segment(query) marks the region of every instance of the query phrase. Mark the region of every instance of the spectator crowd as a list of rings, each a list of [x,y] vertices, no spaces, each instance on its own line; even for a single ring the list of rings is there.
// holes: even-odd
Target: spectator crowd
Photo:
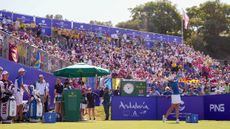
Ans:
[[[134,37],[127,34],[116,33],[111,35],[104,32],[94,32],[87,30],[80,29],[78,30],[71,30],[56,28],[52,28],[52,36],[43,36],[41,30],[42,26],[38,26],[34,23],[29,24],[25,24],[19,20],[13,22],[9,19],[3,18],[0,24],[0,30],[20,40],[24,43],[34,46],[54,56],[58,59],[61,59],[72,64],[79,62],[83,62],[92,65],[98,66],[112,70],[111,78],[119,78],[139,80],[146,80],[150,88],[149,93],[156,95],[162,95],[168,90],[167,79],[171,74],[176,74],[179,79],[181,94],[186,95],[220,94],[229,92],[230,68],[229,64],[221,64],[216,60],[211,58],[211,57],[193,49],[192,47],[185,44],[180,44],[164,42],[154,42],[154,46],[152,49],[146,48],[144,38],[139,36]],[[10,47],[11,46],[17,47],[17,43],[9,42]],[[1,44],[4,40],[4,36],[0,36]]]

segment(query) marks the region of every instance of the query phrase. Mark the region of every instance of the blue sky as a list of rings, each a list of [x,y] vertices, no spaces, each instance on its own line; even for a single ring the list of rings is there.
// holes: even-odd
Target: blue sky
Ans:
[[[137,5],[142,4],[152,0],[0,0],[0,10],[4,9],[18,13],[31,15],[36,16],[45,17],[46,14],[60,14],[64,16],[64,18],[65,18],[71,21],[75,21],[80,22],[87,23],[91,20],[107,21],[111,20],[114,25],[118,23],[118,22],[125,21],[130,19],[130,13],[127,8],[133,8]],[[176,4],[178,9],[189,7],[193,5],[198,5],[208,0],[170,0],[174,4]],[[220,0],[223,2],[230,4],[230,0]]]

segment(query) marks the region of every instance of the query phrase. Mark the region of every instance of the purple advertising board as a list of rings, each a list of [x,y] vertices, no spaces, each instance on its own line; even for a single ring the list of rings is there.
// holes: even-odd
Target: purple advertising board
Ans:
[[[0,10],[0,18],[4,18],[3,17],[5,18],[12,19],[13,13],[12,12],[8,12],[3,10]]]
[[[51,28],[41,27],[41,33],[42,35],[51,36],[52,32],[52,29]]]
[[[83,23],[73,22],[73,29],[78,30],[82,30],[91,31],[92,29],[92,28],[91,24],[87,24]]]
[[[13,21],[20,20],[24,23],[30,23],[34,22],[34,17],[33,16],[18,14],[14,13],[13,16]]]
[[[156,97],[135,97],[113,96],[112,99],[112,113],[111,119],[114,120],[152,120],[156,119]]]
[[[68,29],[72,29],[72,22],[68,21],[59,20],[53,19],[52,22],[52,26],[54,27]]]
[[[43,27],[51,28],[51,19],[45,18],[36,17],[35,19],[36,25],[39,25]]]
[[[29,67],[19,64],[9,61],[5,59],[0,58],[0,66],[4,68],[3,69],[9,72],[9,79],[14,82],[18,75],[18,69],[22,67],[26,70],[26,72],[24,78],[24,83],[27,85],[31,85],[35,83],[38,79],[39,74],[43,74],[44,77],[46,81],[47,82],[49,83],[49,87],[50,101],[50,105],[49,105],[52,109],[54,106],[54,86],[56,81],[56,77],[51,74],[40,71],[37,70],[31,67]],[[25,95],[24,99],[28,98]]]
[[[204,96],[204,111],[205,119],[208,120],[230,120],[230,94],[225,94],[227,95],[214,95]]]
[[[204,119],[204,100],[202,96],[184,96],[186,97],[182,97],[182,101],[180,105],[180,119],[183,120],[185,119],[186,115],[191,114],[197,114],[199,115],[199,119]],[[162,117],[167,111],[171,104],[171,98],[162,97],[158,97],[157,100],[157,118],[158,120],[162,119]],[[170,114],[168,119],[175,119],[175,112],[174,112]]]

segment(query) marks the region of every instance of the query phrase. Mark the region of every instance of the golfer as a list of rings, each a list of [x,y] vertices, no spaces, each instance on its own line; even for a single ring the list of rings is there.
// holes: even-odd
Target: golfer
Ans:
[[[163,115],[163,122],[167,122],[166,121],[170,113],[175,109],[176,111],[176,123],[179,123],[179,106],[181,102],[181,97],[179,92],[178,81],[179,80],[177,80],[175,75],[173,75],[169,77],[168,81],[169,85],[171,88],[173,92],[173,94],[171,96],[171,103],[172,103],[170,107],[165,115]]]

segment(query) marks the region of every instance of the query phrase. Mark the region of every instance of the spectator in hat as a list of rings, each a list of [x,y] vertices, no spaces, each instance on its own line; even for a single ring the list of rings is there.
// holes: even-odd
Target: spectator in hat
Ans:
[[[7,71],[3,71],[2,74],[2,79],[0,81],[0,98],[1,98],[4,92],[13,92],[13,88],[14,88],[12,81],[8,79],[9,77],[9,73]]]
[[[23,120],[23,96],[24,92],[27,92],[29,95],[29,93],[26,89],[26,84],[25,86],[24,81],[25,70],[24,68],[20,68],[18,71],[18,76],[15,81],[15,88],[14,95],[16,99],[17,109],[17,118],[18,122]]]
[[[43,75],[41,73],[39,76],[38,82],[37,80],[34,84],[34,86],[38,94],[40,95],[41,101],[43,105],[43,110],[44,112],[48,112],[48,108],[49,92],[49,85],[45,80]]]

